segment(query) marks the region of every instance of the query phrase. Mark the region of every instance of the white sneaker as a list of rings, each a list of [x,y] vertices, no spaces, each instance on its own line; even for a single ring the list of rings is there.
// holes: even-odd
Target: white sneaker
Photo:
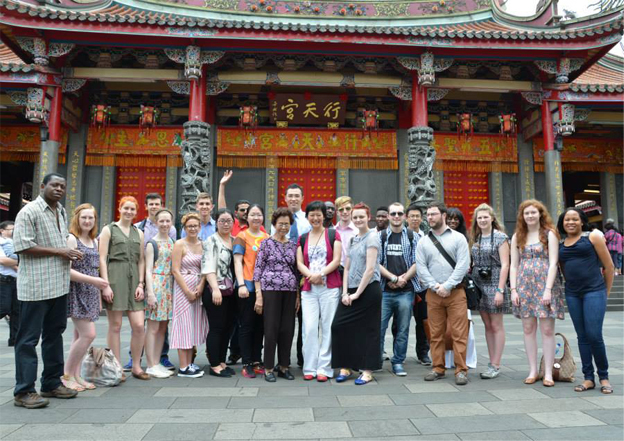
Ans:
[[[159,369],[157,364],[156,366],[150,367],[146,370],[146,373],[155,378],[163,379],[165,378],[169,378],[170,375],[166,374]]]
[[[173,376],[174,374],[174,372],[168,369],[164,366],[161,364],[159,364],[153,367],[156,368],[162,372],[163,374],[167,374],[169,376]]]

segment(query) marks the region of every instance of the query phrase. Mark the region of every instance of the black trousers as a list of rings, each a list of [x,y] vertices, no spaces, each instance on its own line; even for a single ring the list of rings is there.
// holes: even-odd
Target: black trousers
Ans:
[[[425,331],[423,321],[427,319],[427,315],[426,290],[416,294],[423,300],[419,302],[415,302],[413,309],[413,313],[416,323],[415,327],[416,339],[416,355],[419,360],[428,354],[430,348]]]
[[[8,315],[10,316],[10,330],[8,342],[8,346],[14,346],[19,324],[19,302],[17,298],[17,293],[16,278],[7,276],[0,276],[0,319]]]
[[[295,310],[297,293],[288,291],[263,291],[264,341],[264,364],[267,372],[271,370],[275,367],[275,359],[276,347],[278,354],[278,363],[281,368],[288,368],[290,365],[290,356],[294,334],[295,318]]]
[[[211,367],[216,367],[223,363],[225,363],[228,345],[234,323],[234,316],[236,308],[236,300],[234,295],[227,296],[223,296],[221,306],[213,305],[211,290],[206,286],[202,297],[203,305],[206,312],[209,324],[209,332],[207,338],[206,344],[208,356]]]
[[[57,298],[39,301],[20,301],[20,318],[15,347],[16,383],[14,395],[35,392],[38,362],[36,347],[41,337],[42,358],[44,366],[41,381],[41,392],[49,392],[61,386],[61,377],[64,373],[64,355],[62,335],[66,328],[67,322],[67,294]]]
[[[297,364],[301,367],[303,367],[304,361],[302,347],[302,321],[303,323],[302,314],[302,308],[300,308],[296,315],[298,323],[298,327],[297,346]]]
[[[263,317],[255,312],[254,307],[256,300],[256,296],[255,292],[250,292],[248,298],[241,298],[236,294],[236,301],[238,313],[239,325],[239,342],[242,358],[242,364],[260,363],[262,360],[261,356],[264,331]]]

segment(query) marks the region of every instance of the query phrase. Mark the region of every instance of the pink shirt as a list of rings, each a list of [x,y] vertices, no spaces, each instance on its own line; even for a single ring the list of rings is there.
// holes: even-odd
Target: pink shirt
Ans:
[[[348,253],[351,240],[354,237],[359,233],[357,229],[351,221],[347,227],[343,227],[340,222],[335,226],[335,230],[339,233],[341,240],[342,248],[341,265],[344,267]]]

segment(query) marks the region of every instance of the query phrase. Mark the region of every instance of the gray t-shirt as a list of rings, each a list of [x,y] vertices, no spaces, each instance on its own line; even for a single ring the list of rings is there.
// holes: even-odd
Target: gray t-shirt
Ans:
[[[376,248],[379,254],[381,247],[380,239],[376,230],[369,230],[365,235],[361,237],[357,235],[353,237],[353,241],[349,249],[349,253],[350,263],[348,277],[348,288],[357,288],[361,280],[366,269],[366,253],[368,248],[372,247]],[[379,263],[376,263],[374,272],[369,284],[376,281],[380,282],[380,274]]]

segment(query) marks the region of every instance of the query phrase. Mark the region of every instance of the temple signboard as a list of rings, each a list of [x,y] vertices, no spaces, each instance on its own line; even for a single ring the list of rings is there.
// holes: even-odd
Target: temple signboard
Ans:
[[[339,95],[320,95],[306,93],[308,94],[275,94],[270,101],[270,122],[274,124],[278,122],[286,122],[290,125],[325,125],[329,123],[333,123],[344,124],[346,111],[346,101],[343,101]]]

